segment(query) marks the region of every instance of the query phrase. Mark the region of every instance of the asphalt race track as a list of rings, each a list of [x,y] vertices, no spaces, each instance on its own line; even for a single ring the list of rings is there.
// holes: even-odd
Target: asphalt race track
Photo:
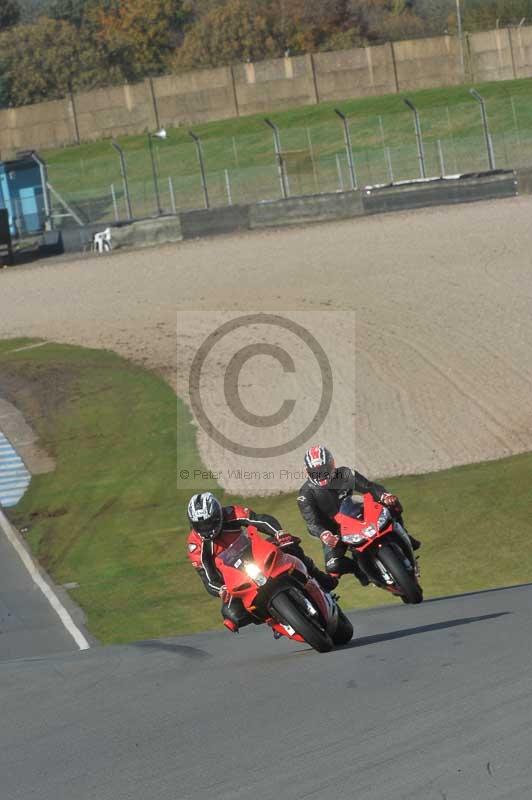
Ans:
[[[353,614],[357,639],[353,645],[324,656],[284,640],[275,642],[265,628],[246,629],[237,637],[224,631],[46,657],[0,661],[0,767],[2,800],[202,800],[209,798],[224,800],[329,798],[336,800],[522,800],[531,796],[532,644],[532,585],[435,600],[418,607],[392,606]]]
[[[30,656],[77,651],[77,646],[40,590],[36,585],[0,527],[0,663],[5,660]],[[0,798],[4,799],[0,780]]]

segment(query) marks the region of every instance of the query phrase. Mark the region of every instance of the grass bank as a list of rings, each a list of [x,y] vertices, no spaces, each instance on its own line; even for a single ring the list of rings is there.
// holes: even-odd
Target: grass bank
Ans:
[[[121,642],[206,629],[219,625],[219,603],[208,596],[187,561],[184,544],[188,530],[184,514],[187,498],[198,487],[176,490],[176,469],[202,469],[188,412],[162,379],[108,352],[54,344],[13,352],[27,340],[0,341],[0,394],[16,404],[39,433],[42,446],[56,458],[56,472],[35,477],[27,494],[9,516],[18,527],[28,528],[27,538],[36,556],[58,583],[78,583],[71,596],[87,611],[89,630],[103,642]],[[402,496],[411,530],[423,539],[422,560],[423,583],[427,597],[526,582],[532,573],[532,544],[530,538],[529,478],[532,468],[532,453],[498,461],[458,468],[430,475],[389,479],[385,485]],[[321,561],[320,546],[304,534],[293,494],[269,498],[246,498],[246,502],[257,510],[276,514],[288,530],[302,534],[306,549]],[[385,595],[374,588],[362,589],[346,578],[340,586],[345,608],[362,607],[389,601]]]

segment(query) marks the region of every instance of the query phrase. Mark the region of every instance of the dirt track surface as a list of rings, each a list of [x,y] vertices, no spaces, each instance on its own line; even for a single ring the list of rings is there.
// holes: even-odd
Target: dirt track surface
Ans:
[[[349,391],[343,400],[335,393],[335,412],[320,433],[338,457],[373,476],[425,471],[532,450],[532,264],[532,198],[515,199],[416,211],[313,226],[219,238],[83,260],[64,259],[0,272],[0,336],[32,336],[111,349],[161,372],[184,397],[187,393],[187,363],[213,324],[209,310],[293,312],[299,310],[323,312],[316,336],[335,339],[346,319],[335,312],[356,311],[356,348],[340,336],[336,356],[349,372],[356,364],[356,401]],[[264,414],[279,408],[277,374],[268,372],[263,359],[257,358],[246,374],[250,396]],[[208,467],[265,468],[263,462],[226,453],[200,430],[200,450]],[[224,474],[221,480],[231,492],[271,492],[296,488],[300,479],[275,477],[266,484],[255,476],[241,479]],[[304,444],[277,462],[298,473]],[[179,311],[198,312],[179,320],[179,350],[176,335]]]

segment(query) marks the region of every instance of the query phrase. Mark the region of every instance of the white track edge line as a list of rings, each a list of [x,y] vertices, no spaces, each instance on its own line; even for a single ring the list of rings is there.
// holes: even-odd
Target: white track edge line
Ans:
[[[0,526],[11,544],[17,553],[30,575],[36,585],[42,592],[52,607],[59,617],[65,628],[72,637],[80,650],[85,650],[90,648],[90,644],[83,634],[75,624],[70,614],[60,601],[55,593],[41,575],[33,560],[12,529],[10,524],[0,508]]]
[[[4,355],[20,352],[44,346],[50,342],[47,341],[43,341],[32,344],[20,347],[5,351]]]

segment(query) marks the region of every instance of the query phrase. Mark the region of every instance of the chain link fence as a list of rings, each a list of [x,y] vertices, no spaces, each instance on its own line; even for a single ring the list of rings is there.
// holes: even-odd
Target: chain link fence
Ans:
[[[427,177],[446,176],[498,168],[519,168],[532,166],[532,104],[527,96],[510,96],[486,102],[477,94],[468,103],[417,109],[411,104],[398,113],[343,115],[340,108],[321,121],[302,126],[282,127],[265,120],[264,128],[245,135],[202,136],[178,130],[163,134],[128,139],[119,144],[99,143],[94,157],[76,157],[75,151],[63,151],[47,161],[56,225],[124,221],[195,209],[271,201],[284,197],[336,192]]]

